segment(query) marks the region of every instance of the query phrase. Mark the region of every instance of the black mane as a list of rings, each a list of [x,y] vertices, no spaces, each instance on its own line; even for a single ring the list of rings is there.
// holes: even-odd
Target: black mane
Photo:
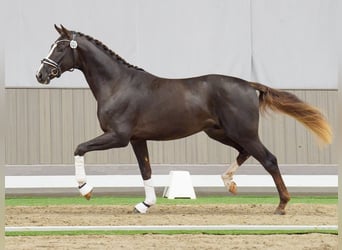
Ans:
[[[114,58],[118,61],[130,68],[133,68],[137,70],[144,71],[143,69],[133,65],[129,63],[113,51],[110,49],[104,44],[100,41],[88,35],[86,35],[80,32],[77,32],[78,35],[84,37],[89,41],[92,42],[103,50],[108,54]]]

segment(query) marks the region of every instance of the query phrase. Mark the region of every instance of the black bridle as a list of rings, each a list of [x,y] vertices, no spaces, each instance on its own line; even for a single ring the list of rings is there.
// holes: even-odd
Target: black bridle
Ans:
[[[42,64],[46,64],[52,67],[52,69],[50,73],[50,77],[51,76],[59,78],[62,73],[61,68],[59,63],[49,58],[49,56],[44,58],[43,58],[41,62]],[[74,31],[73,34],[72,40],[62,39],[64,40],[59,40],[54,43],[52,47],[57,47],[58,44],[62,42],[68,42],[73,51],[73,67],[68,71],[73,71],[75,67],[75,51],[78,45],[76,39],[75,41],[76,35],[76,34]]]

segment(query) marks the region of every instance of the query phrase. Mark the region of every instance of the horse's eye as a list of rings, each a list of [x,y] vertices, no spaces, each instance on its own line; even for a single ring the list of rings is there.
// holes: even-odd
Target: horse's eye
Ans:
[[[55,76],[58,75],[58,69],[54,68],[51,70],[51,74]]]
[[[65,48],[66,47],[60,44],[58,46],[57,44],[56,51],[59,52],[63,52],[63,51]]]

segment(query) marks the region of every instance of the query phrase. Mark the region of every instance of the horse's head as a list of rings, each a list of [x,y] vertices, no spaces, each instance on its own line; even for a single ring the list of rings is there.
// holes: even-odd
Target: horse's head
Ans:
[[[52,78],[58,77],[64,72],[68,70],[71,71],[75,68],[75,62],[76,52],[78,45],[76,41],[76,33],[68,30],[64,26],[59,27],[55,25],[55,29],[59,32],[60,36],[51,47],[49,54],[43,59],[36,75],[37,81],[43,84],[48,84]]]

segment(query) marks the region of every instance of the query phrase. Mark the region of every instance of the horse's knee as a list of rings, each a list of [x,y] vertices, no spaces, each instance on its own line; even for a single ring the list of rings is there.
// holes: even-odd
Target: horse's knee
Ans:
[[[79,144],[74,152],[74,155],[77,156],[84,156],[84,155],[87,151],[86,146],[83,144]]]

